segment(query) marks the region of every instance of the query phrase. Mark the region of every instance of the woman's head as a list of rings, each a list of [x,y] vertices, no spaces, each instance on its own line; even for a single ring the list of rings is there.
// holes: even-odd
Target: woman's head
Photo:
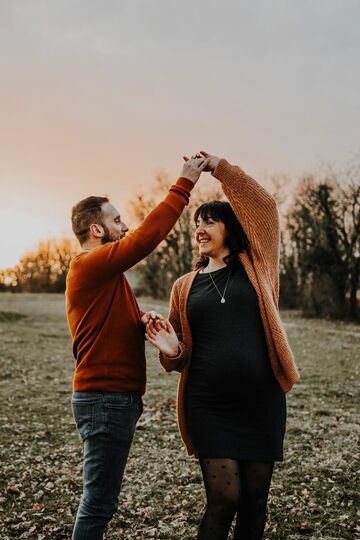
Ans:
[[[200,257],[196,264],[196,268],[207,266],[209,258],[222,258],[227,265],[235,264],[238,260],[238,254],[248,248],[248,241],[245,233],[229,203],[224,201],[212,201],[203,204],[195,211],[194,220],[197,228],[195,235]]]

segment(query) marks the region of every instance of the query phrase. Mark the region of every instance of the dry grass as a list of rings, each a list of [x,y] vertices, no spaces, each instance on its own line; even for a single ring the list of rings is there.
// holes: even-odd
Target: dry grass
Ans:
[[[0,339],[1,431],[0,536],[2,540],[13,538],[50,539],[69,539],[81,489],[81,448],[71,415],[70,400],[72,369],[71,346],[64,314],[64,298],[60,295],[19,295],[1,294],[0,299]],[[358,389],[360,331],[355,325],[303,319],[293,313],[284,313],[284,319],[302,376],[301,382],[288,396],[288,426],[284,462],[277,465],[274,474],[269,504],[269,516],[265,539],[360,539],[360,533],[356,531],[356,509],[358,501],[356,481],[359,470],[358,435],[359,402]],[[198,465],[186,455],[177,432],[174,410],[177,376],[166,374],[159,368],[154,351],[149,349],[148,391],[145,397],[145,410],[136,435],[123,486],[120,509],[107,534],[108,539],[157,539],[186,540],[194,539],[204,503],[204,497]],[[154,307],[152,302],[145,298],[141,304],[145,308]],[[164,313],[167,309],[165,304],[159,302],[156,308]]]

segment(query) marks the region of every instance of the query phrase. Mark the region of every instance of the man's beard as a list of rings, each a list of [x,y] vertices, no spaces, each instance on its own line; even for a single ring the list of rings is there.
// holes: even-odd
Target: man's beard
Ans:
[[[101,243],[104,244],[115,241],[118,239],[113,237],[112,236],[108,228],[105,224],[102,224],[102,226],[104,230],[104,235],[101,240]]]

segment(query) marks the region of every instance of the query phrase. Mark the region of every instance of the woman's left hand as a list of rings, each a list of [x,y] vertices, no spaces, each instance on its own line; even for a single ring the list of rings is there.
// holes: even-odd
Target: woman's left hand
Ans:
[[[151,321],[146,327],[146,332],[145,336],[148,341],[162,352],[165,356],[170,357],[174,357],[178,356],[179,352],[179,341],[174,329],[169,321],[165,321],[162,325],[158,322],[154,325]]]

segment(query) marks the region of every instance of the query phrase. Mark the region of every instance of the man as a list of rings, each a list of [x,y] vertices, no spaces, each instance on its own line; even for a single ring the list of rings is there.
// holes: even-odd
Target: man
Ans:
[[[83,482],[83,493],[79,507],[73,533],[73,540],[99,540],[103,538],[104,529],[118,508],[118,497],[129,451],[137,422],[142,412],[142,396],[145,391],[146,376],[144,334],[147,322],[158,317],[154,312],[145,313],[140,310],[124,272],[149,255],[166,236],[179,218],[183,209],[188,203],[191,190],[208,163],[205,158],[194,158],[184,164],[180,177],[167,196],[148,216],[140,227],[130,234],[119,213],[106,197],[87,197],[72,208],[72,226],[83,250],[72,260],[67,278],[66,295],[67,317],[72,338],[75,363],[72,404],[76,425],[84,445]]]

